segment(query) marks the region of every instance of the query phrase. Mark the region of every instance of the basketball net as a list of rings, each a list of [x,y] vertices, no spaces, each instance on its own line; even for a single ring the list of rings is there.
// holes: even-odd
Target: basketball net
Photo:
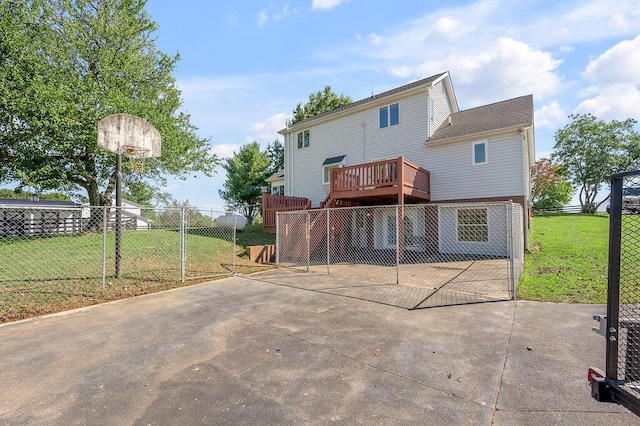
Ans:
[[[125,154],[129,160],[129,167],[131,171],[139,173],[144,173],[144,168],[145,160],[151,150],[141,147],[129,145],[124,145]]]

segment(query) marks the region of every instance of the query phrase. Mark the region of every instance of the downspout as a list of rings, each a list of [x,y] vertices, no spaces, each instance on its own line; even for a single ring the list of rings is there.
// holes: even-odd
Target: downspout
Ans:
[[[366,122],[364,122],[362,123],[363,133],[363,159],[362,163],[366,163]]]

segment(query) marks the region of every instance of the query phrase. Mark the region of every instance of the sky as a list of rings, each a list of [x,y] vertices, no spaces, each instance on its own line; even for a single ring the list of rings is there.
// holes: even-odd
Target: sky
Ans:
[[[256,140],[263,147],[274,140],[297,104],[306,102],[310,94],[330,85],[334,91],[357,100],[449,70],[460,110],[530,94],[534,97],[537,159],[551,155],[555,131],[569,123],[571,113],[591,113],[603,120],[640,118],[640,8],[635,0],[482,0],[478,1],[384,0],[280,0],[264,1],[184,0],[180,1],[148,0],[146,10],[159,27],[155,44],[167,54],[179,52],[181,57],[174,74],[183,99],[183,109],[188,112],[201,137],[210,139],[211,148],[221,159],[231,157],[244,144]],[[191,205],[222,210],[225,204],[217,195],[225,180],[225,170],[218,166],[216,175],[210,178],[196,174],[186,180],[170,179],[165,189],[178,200],[188,200]]]

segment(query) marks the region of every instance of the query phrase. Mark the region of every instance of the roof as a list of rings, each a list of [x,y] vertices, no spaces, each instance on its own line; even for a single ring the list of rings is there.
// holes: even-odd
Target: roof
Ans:
[[[533,126],[533,99],[532,94],[520,97],[470,109],[453,113],[441,125],[427,142],[430,143],[490,132],[499,130]]]
[[[21,207],[34,207],[43,208],[47,207],[54,208],[80,208],[81,206],[76,203],[68,201],[46,200],[32,201],[24,199],[0,198],[0,205],[12,206]]]
[[[282,179],[284,178],[285,173],[284,169],[282,169],[272,175],[268,178],[266,180],[267,182],[271,182],[275,180]]]
[[[350,110],[385,98],[421,87],[433,83],[442,77],[448,75],[448,72],[443,72],[393,89],[364,99],[345,105],[305,119],[292,125],[291,128],[295,127],[299,127],[304,124],[308,124],[313,121]],[[286,128],[279,131],[278,133],[283,133],[290,129]]]
[[[339,156],[327,158],[326,158],[322,165],[329,165],[333,164],[340,163],[345,159],[346,155],[343,155]]]

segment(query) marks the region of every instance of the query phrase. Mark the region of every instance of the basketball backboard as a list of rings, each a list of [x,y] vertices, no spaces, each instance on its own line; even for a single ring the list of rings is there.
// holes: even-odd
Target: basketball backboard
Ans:
[[[98,137],[97,142],[99,147],[118,154],[125,154],[136,148],[146,152],[148,150],[145,157],[159,157],[161,154],[161,135],[152,125],[142,118],[128,114],[113,114],[100,120],[98,124]]]

